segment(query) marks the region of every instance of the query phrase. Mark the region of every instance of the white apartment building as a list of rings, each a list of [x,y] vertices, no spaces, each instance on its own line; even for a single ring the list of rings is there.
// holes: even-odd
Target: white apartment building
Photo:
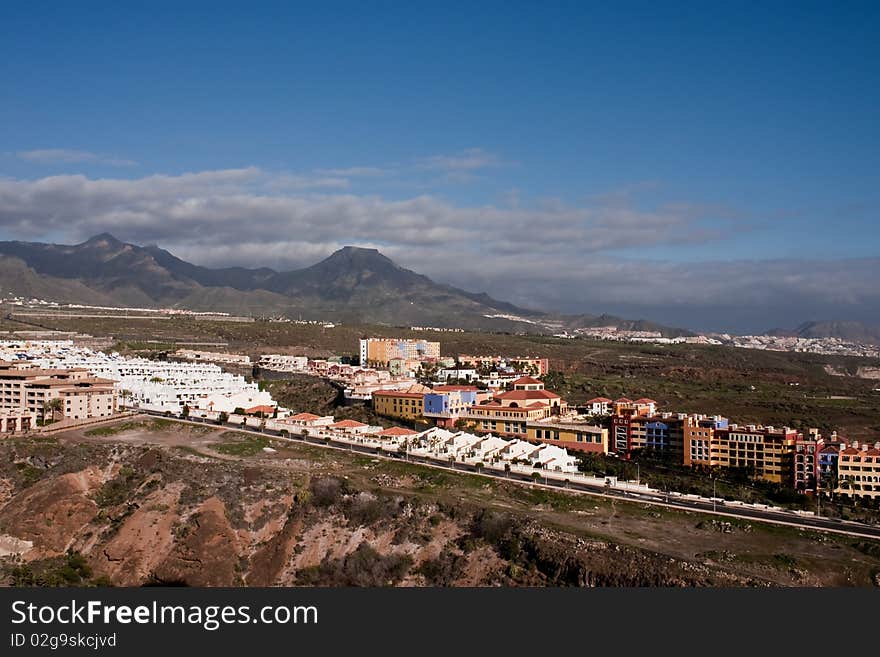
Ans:
[[[180,349],[173,354],[179,358],[183,358],[190,361],[209,362],[243,366],[248,366],[252,365],[250,357],[246,355],[221,352],[199,351],[195,350]]]
[[[423,453],[434,457],[446,459],[453,457],[457,460],[471,463],[522,462],[530,466],[536,466],[550,471],[574,474],[578,472],[578,458],[562,447],[544,444],[538,445],[519,439],[507,440],[492,435],[478,436],[465,432],[453,432],[436,426],[407,439],[414,453]]]
[[[436,380],[442,383],[444,383],[450,380],[456,380],[463,379],[469,381],[475,381],[478,377],[476,369],[452,368],[448,368],[446,369],[440,369],[436,376]]]
[[[285,372],[304,372],[308,371],[309,363],[307,356],[293,356],[278,354],[262,354],[257,364],[260,367],[266,369]]]
[[[115,353],[107,354],[86,349],[73,349],[60,354],[43,355],[32,360],[35,366],[61,369],[83,368],[95,375],[115,380],[123,404],[158,411],[180,412],[184,406],[200,409],[210,395],[232,396],[244,392],[250,393],[259,402],[252,405],[272,405],[271,398],[267,393],[260,393],[257,383],[248,383],[243,376],[225,372],[217,364],[202,362],[173,362],[135,358],[127,358]]]

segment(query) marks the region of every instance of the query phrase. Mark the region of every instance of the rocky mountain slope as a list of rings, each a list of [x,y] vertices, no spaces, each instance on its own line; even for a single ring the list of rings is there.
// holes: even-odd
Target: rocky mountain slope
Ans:
[[[378,324],[448,326],[476,329],[513,330],[535,332],[584,326],[617,325],[627,328],[650,325],[609,316],[563,316],[520,308],[482,293],[473,293],[439,283],[398,265],[374,249],[346,246],[318,263],[304,269],[280,272],[267,268],[250,269],[239,267],[213,269],[191,264],[156,246],[141,246],[125,243],[106,233],[74,246],[26,242],[0,242],[0,292],[69,302],[150,307],[174,307],[265,316],[283,314],[289,317]],[[679,331],[650,324],[672,334]]]

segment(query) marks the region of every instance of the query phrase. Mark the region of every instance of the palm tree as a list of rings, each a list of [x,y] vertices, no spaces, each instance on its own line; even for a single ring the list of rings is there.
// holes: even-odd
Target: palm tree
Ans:
[[[47,412],[51,412],[51,417],[53,423],[56,417],[56,413],[63,411],[63,401],[60,397],[56,397],[44,401],[42,407],[44,424],[45,422],[45,417]]]
[[[132,392],[126,389],[119,390],[119,395],[122,400],[123,407],[127,407],[126,400],[131,398]]]

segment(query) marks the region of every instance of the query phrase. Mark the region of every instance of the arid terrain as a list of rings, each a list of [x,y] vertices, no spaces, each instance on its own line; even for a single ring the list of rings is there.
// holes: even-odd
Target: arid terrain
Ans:
[[[380,585],[793,586],[876,585],[880,576],[880,543],[608,500],[600,497],[562,493],[319,447],[285,443],[208,426],[190,426],[164,420],[134,418],[112,425],[39,439],[13,438],[0,441],[0,563],[4,583],[11,585],[170,585],[213,586]]]

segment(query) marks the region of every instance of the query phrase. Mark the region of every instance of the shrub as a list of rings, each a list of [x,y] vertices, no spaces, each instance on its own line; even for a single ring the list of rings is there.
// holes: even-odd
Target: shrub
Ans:
[[[336,503],[341,497],[343,490],[343,485],[338,479],[326,477],[326,478],[313,479],[310,483],[311,498],[314,505],[320,507],[329,507]]]
[[[364,541],[353,553],[339,559],[326,558],[319,566],[300,570],[296,575],[300,583],[305,584],[328,586],[356,586],[365,587],[388,586],[396,584],[408,573],[413,560],[407,555],[390,554],[381,555]]]

